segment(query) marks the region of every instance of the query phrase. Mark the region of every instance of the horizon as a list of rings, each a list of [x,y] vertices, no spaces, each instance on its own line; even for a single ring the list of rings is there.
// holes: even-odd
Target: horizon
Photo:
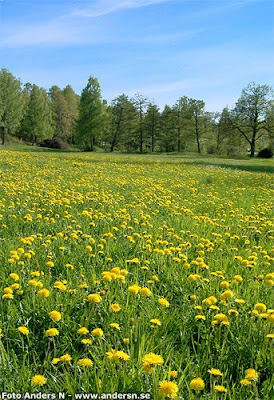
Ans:
[[[165,104],[172,105],[183,96],[204,100],[206,111],[220,111],[227,106],[231,108],[239,98],[242,90],[251,81],[272,86],[274,81],[273,60],[273,2],[268,0],[236,0],[219,2],[215,0],[191,2],[187,0],[96,0],[92,2],[72,0],[55,2],[50,0],[43,4],[33,0],[1,0],[0,5],[0,46],[1,68],[6,68],[24,83],[31,82],[48,90],[51,86],[56,85],[62,88],[70,84],[78,95],[86,85],[90,75],[96,77],[100,84],[102,96],[108,103],[123,92],[130,97],[139,92],[163,109]]]

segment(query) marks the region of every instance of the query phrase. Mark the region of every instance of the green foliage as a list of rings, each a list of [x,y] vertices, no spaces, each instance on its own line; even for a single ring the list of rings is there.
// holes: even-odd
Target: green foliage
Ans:
[[[16,79],[7,69],[2,69],[0,72],[0,127],[4,128],[6,133],[8,133],[11,135],[15,135],[20,124],[23,114],[24,100],[20,80]],[[2,139],[4,145],[4,135]]]
[[[90,77],[86,86],[81,93],[79,109],[79,117],[77,127],[77,138],[78,142],[88,146],[89,150],[94,151],[94,145],[99,142],[101,137],[102,131],[102,126],[104,122],[104,114],[105,110],[104,105],[101,98],[101,92],[99,83],[96,78]]]
[[[46,91],[42,89],[35,85],[32,85],[29,96],[28,103],[25,110],[25,114],[22,123],[21,129],[22,135],[24,139],[33,143],[38,143],[44,139],[52,137],[53,133],[52,119],[52,115],[49,100]]]
[[[237,102],[233,112],[233,122],[240,133],[250,145],[250,154],[252,158],[255,155],[256,143],[259,139],[265,135],[268,135],[270,128],[266,122],[268,120],[272,105],[270,98],[273,95],[273,91],[271,87],[267,85],[258,85],[253,82],[251,82],[247,87],[243,89],[241,96]]]

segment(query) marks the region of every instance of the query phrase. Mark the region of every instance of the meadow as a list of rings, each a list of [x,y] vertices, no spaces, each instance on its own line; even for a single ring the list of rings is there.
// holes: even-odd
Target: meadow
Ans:
[[[0,310],[0,391],[12,392],[79,393],[150,393],[152,399],[225,399],[242,400],[274,398],[274,317],[273,176],[269,171],[273,166],[273,161],[226,161],[193,159],[183,160],[178,156],[134,156],[76,153],[30,152],[0,150],[0,276],[1,287]]]

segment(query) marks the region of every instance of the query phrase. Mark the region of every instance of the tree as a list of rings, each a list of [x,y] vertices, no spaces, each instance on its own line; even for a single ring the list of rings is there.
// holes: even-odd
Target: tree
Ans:
[[[237,102],[233,111],[233,117],[232,121],[235,127],[250,145],[250,156],[255,157],[256,142],[264,135],[265,135],[270,128],[266,123],[267,118],[271,105],[270,97],[273,95],[273,91],[271,87],[267,85],[258,85],[252,82],[243,89],[240,97]]]
[[[114,99],[111,104],[110,109],[112,116],[112,124],[110,142],[110,151],[113,152],[115,148],[123,137],[125,132],[124,128],[127,120],[129,116],[129,110],[128,103],[130,102],[128,98],[124,93]]]
[[[160,130],[160,121],[161,115],[159,111],[159,107],[155,104],[149,103],[147,109],[144,120],[144,125],[146,133],[147,139],[148,137],[149,142],[148,146],[152,152],[154,151],[156,142],[159,138]]]
[[[161,118],[161,122],[160,145],[160,151],[171,152],[169,151],[174,151],[176,147],[176,133],[177,131],[176,126],[177,122],[176,119],[176,115],[171,107],[167,105],[165,105],[163,112],[162,110]]]
[[[66,100],[65,96],[62,90],[58,86],[54,85],[49,90],[49,98],[50,98],[53,117],[54,132],[54,136],[56,136],[66,140],[69,134],[68,132],[70,128],[68,104]]]
[[[47,138],[51,138],[53,134],[52,115],[49,100],[47,94],[45,90],[40,88],[36,85],[32,85],[30,93],[27,107],[22,123],[21,131],[24,138],[25,139],[32,142],[32,144],[38,143]]]
[[[20,80],[16,79],[7,69],[2,69],[0,72],[0,126],[2,129],[2,144],[6,143],[5,142],[5,133],[7,132],[12,135],[15,134],[17,129],[20,125],[21,120],[23,116],[24,100]]]
[[[139,151],[142,155],[143,152],[144,142],[144,127],[143,122],[144,118],[144,114],[147,108],[148,104],[148,99],[144,97],[141,93],[137,93],[132,100],[134,105],[135,105],[138,113],[139,118],[139,129],[138,127],[139,135]]]
[[[204,109],[205,105],[204,101],[201,100],[189,99],[189,104],[191,115],[191,126],[190,130],[192,134],[194,134],[196,141],[198,154],[202,153],[201,152],[201,136],[203,132],[205,120],[205,116]]]
[[[103,122],[104,118],[104,111],[103,104],[101,98],[101,92],[99,83],[96,78],[90,77],[86,86],[81,93],[79,109],[79,117],[77,127],[77,136],[80,142],[84,144],[89,146],[90,151],[94,151],[94,146],[96,142],[99,138],[102,131]]]
[[[74,91],[70,85],[68,85],[63,89],[63,93],[66,103],[67,116],[66,131],[66,139],[71,143],[73,143],[75,134],[76,132],[76,126],[79,113],[79,98]]]

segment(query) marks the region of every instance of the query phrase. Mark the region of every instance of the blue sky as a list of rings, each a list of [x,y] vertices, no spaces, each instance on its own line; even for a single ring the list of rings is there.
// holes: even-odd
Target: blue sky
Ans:
[[[42,0],[0,0],[0,67],[7,68],[24,82],[32,82],[47,89],[54,84],[62,87],[71,84],[75,91],[80,94],[90,75],[97,77],[101,85],[102,97],[110,101],[117,95],[124,93],[131,96],[139,91],[162,108],[166,104],[172,105],[182,96],[205,100],[207,111],[221,111],[224,106],[232,107],[239,97],[243,88],[251,81],[262,84],[273,85],[274,81],[274,0],[268,0]]]

